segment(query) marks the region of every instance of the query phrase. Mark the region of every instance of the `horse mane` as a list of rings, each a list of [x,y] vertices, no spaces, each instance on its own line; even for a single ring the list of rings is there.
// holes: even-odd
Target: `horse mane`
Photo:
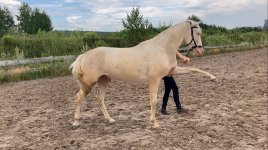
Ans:
[[[142,42],[135,46],[135,47],[138,46],[138,47],[143,45],[146,44],[153,42],[151,41],[155,41],[159,40],[162,41],[162,39],[164,39],[169,38],[167,37],[171,35],[175,33],[177,33],[173,31],[176,30],[180,25],[181,27],[183,23],[186,23],[184,22],[181,23],[179,23],[172,26],[163,31],[154,37],[145,41]]]
[[[174,25],[168,28],[160,33],[153,38],[157,38],[167,35],[165,34],[169,34],[169,32],[171,32],[178,26],[182,24],[180,23],[175,25]]]

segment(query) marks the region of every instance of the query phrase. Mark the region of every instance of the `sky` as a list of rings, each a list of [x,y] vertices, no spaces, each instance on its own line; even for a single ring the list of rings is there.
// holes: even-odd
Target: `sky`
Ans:
[[[18,9],[22,4],[24,2],[29,4],[33,8],[37,7],[38,9],[43,10],[49,15],[52,21],[54,30],[73,30],[96,31],[104,31],[108,32],[119,31],[123,29],[122,23],[122,19],[126,19],[127,13],[130,13],[133,7],[139,7],[140,11],[144,18],[149,20],[154,26],[174,24],[184,21],[191,15],[193,14],[201,18],[202,21],[207,24],[213,24],[230,28],[246,26],[264,26],[264,20],[267,19],[267,0],[0,0],[0,7],[6,7],[11,11],[14,16],[18,14]]]

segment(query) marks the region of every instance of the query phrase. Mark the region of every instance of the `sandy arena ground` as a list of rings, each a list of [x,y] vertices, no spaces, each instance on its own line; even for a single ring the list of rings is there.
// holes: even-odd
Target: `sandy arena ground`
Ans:
[[[110,124],[105,120],[94,98],[96,91],[95,87],[81,106],[81,125],[76,129],[72,125],[74,109],[74,96],[78,90],[78,86],[71,76],[20,82],[0,85],[0,149],[100,149],[197,149],[218,149],[222,150],[237,149],[241,150],[250,149],[258,150],[267,148],[267,77],[267,48],[256,50],[201,57],[191,59],[190,66],[197,67],[217,76],[217,82],[212,82],[207,78],[194,74],[187,74],[174,77],[179,85],[182,105],[190,110],[188,114],[176,114],[175,105],[171,96],[168,105],[168,110],[171,114],[167,116],[160,115],[161,100],[163,93],[163,81],[161,81],[158,96],[158,109],[157,116],[161,128],[153,129],[149,121],[150,110],[149,101],[149,92],[147,83],[130,83],[119,81],[112,81],[109,85],[106,100],[108,111],[116,123]]]

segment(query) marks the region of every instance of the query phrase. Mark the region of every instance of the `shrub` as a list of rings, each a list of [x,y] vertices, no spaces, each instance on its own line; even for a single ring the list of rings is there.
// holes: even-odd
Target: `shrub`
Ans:
[[[21,50],[17,47],[15,48],[16,58],[17,59],[24,59],[25,57],[23,51],[19,51]]]
[[[4,53],[8,54],[13,55],[15,54],[15,50],[14,52],[16,45],[17,45],[16,40],[14,36],[7,35],[2,38],[3,42],[3,51],[2,49],[3,53]]]
[[[109,44],[103,40],[97,40],[99,41],[95,41],[92,46],[94,48],[99,47],[103,47],[101,46],[105,47],[109,46]]]
[[[28,80],[41,78],[48,77],[62,76],[71,74],[69,67],[71,63],[72,62],[66,61],[52,61],[48,63],[41,63],[37,64],[25,65],[17,67],[0,68],[0,83],[7,82],[11,82],[24,80]]]
[[[16,53],[15,50],[16,47],[23,51],[26,58],[42,57],[47,56],[58,56],[74,54],[78,54],[80,49],[82,48],[83,44],[82,38],[78,37],[58,37],[47,35],[39,36],[41,35],[31,36],[19,36],[15,38],[16,37],[8,35],[3,37],[3,48],[2,52],[15,56]]]

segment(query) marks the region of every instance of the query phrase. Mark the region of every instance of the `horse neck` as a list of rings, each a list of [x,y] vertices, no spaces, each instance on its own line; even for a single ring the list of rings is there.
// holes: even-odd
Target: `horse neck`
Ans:
[[[186,22],[185,22],[178,24],[169,28],[158,35],[154,38],[155,41],[161,45],[158,46],[162,46],[163,50],[167,53],[172,53],[172,54],[176,52],[183,41],[187,32],[188,27]]]

